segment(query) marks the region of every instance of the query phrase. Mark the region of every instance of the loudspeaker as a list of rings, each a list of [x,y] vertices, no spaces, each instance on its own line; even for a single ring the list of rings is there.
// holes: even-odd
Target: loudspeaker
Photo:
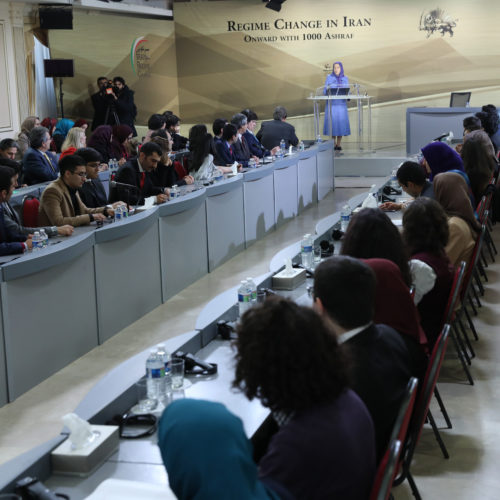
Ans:
[[[46,4],[39,6],[40,29],[73,29],[73,19],[72,6],[68,6],[59,4]]]
[[[74,77],[74,63],[73,59],[44,59],[44,65],[45,77],[57,77],[61,78],[64,77]]]

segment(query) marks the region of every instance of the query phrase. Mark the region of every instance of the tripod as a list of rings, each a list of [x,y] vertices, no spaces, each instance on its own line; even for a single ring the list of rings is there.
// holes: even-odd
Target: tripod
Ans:
[[[105,125],[108,125],[108,121],[109,117],[111,111],[113,117],[116,125],[120,125],[120,123],[116,110],[114,103],[112,103],[107,105],[104,122]]]

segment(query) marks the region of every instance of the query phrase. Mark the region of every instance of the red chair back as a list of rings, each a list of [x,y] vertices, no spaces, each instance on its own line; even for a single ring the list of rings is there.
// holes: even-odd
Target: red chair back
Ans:
[[[417,394],[418,380],[416,377],[411,377],[408,383],[405,395],[401,404],[399,412],[394,425],[390,440],[388,441],[391,443],[397,440],[404,443],[411,418]]]
[[[174,167],[176,172],[180,179],[182,179],[187,175],[188,175],[187,171],[180,161],[176,161],[178,160],[174,161]]]
[[[462,286],[466,268],[466,263],[462,260],[459,265],[455,270],[454,280],[451,288],[447,304],[443,317],[442,325],[452,323],[455,315],[455,309],[460,295],[460,291]]]
[[[38,227],[38,215],[40,202],[37,198],[31,195],[28,195],[23,198],[22,207],[22,213],[23,225],[27,227]]]
[[[386,500],[389,498],[393,483],[394,477],[396,473],[396,468],[402,448],[401,442],[399,440],[395,441],[392,441],[379,465],[373,486],[370,495],[369,500]]]

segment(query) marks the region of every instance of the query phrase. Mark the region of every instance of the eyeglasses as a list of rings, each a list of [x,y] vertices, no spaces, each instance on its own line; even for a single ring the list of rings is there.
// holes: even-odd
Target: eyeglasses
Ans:
[[[82,178],[86,178],[87,176],[86,172],[74,172],[75,175],[77,175]]]

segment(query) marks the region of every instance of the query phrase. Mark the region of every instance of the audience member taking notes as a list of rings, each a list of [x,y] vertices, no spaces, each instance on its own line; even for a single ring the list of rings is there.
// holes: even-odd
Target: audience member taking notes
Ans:
[[[61,176],[44,190],[40,201],[39,214],[39,223],[43,225],[53,225],[58,226],[68,224],[75,226],[87,225],[94,221],[101,221],[105,220],[107,216],[114,216],[114,210],[106,207],[88,208],[81,200],[78,190],[84,184],[86,177],[86,161],[80,157],[73,154],[62,159],[59,165]]]

